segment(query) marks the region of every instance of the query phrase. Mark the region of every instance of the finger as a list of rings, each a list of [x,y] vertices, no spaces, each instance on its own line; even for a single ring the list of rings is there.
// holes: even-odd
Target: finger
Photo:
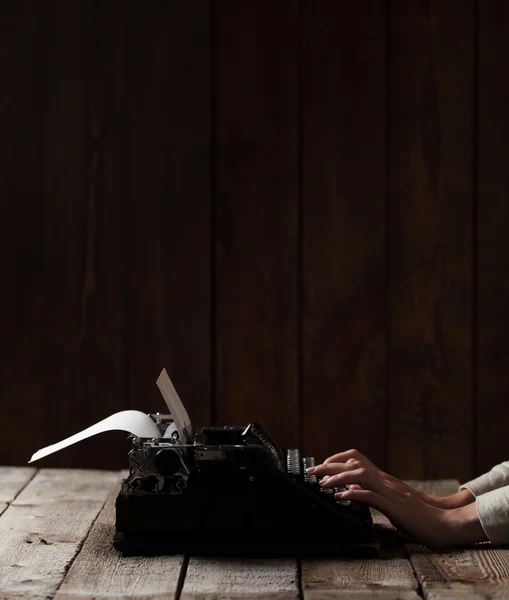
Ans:
[[[318,475],[332,475],[360,467],[360,463],[354,461],[349,463],[333,463],[323,464],[308,468],[306,472],[311,473]]]
[[[338,463],[347,462],[348,459],[353,459],[357,460],[363,456],[355,449],[351,449],[346,451],[333,455],[327,458],[323,463]]]
[[[357,484],[351,484],[348,486],[350,490],[363,490],[362,486],[361,486]]]
[[[385,514],[390,513],[390,503],[388,499],[377,493],[371,490],[357,489],[350,489],[346,491],[338,493],[334,495],[335,499],[340,500],[348,500],[367,504]]]
[[[376,483],[372,482],[368,472],[365,469],[361,468],[350,471],[346,471],[330,476],[327,481],[321,481],[320,486],[327,488],[332,488],[352,484],[361,485],[365,489],[369,489],[373,490]]]

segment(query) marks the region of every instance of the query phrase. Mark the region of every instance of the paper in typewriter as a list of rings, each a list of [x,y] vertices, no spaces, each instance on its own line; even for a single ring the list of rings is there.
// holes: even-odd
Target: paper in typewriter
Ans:
[[[34,462],[63,449],[98,434],[110,431],[123,431],[139,437],[157,438],[161,436],[158,428],[150,416],[140,411],[134,410],[124,410],[116,413],[85,429],[59,442],[43,448],[34,453],[28,463]],[[165,435],[170,435],[176,426],[182,444],[185,440],[189,440],[192,433],[189,417],[165,369],[164,368],[156,382],[165,400],[171,415],[175,423],[169,426]]]
[[[153,420],[147,414],[134,410],[126,410],[114,414],[80,432],[73,435],[59,442],[46,447],[36,452],[31,458],[29,463],[38,460],[83,440],[103,432],[118,430],[127,432],[140,437],[160,437],[159,431]]]
[[[183,404],[178,395],[174,386],[165,369],[163,369],[160,374],[156,383],[166,403],[169,412],[173,417],[179,436],[180,443],[185,444],[192,444],[192,425],[188,414]]]

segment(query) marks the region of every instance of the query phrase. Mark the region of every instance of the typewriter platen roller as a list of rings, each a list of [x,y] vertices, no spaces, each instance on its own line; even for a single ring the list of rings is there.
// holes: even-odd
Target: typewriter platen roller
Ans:
[[[260,424],[252,423],[244,427],[204,427],[193,435],[192,443],[183,443],[170,416],[152,415],[161,432],[161,438],[132,438],[129,456],[130,474],[123,482],[116,503],[116,522],[115,547],[127,555],[190,553],[196,555],[328,555],[375,556],[377,551],[370,512],[367,506],[335,501],[333,491],[321,488],[316,476],[306,474],[306,467],[314,465],[313,457],[301,457],[298,449],[281,449]]]

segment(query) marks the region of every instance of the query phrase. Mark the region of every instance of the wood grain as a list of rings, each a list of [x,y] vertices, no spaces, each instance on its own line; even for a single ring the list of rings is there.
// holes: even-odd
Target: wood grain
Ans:
[[[7,0],[0,5],[0,78],[2,82],[2,91],[0,95],[0,127],[2,134],[0,149],[1,211],[0,226],[0,278],[2,289],[0,296],[0,328],[2,339],[0,351],[0,386],[2,433],[0,440],[0,456],[5,464],[26,464],[31,449],[16,441],[22,432],[35,448],[45,440],[44,420],[45,402],[43,389],[44,277],[42,254],[44,227],[42,193],[42,73],[41,64],[42,26],[41,3],[36,0],[21,3],[16,0]]]
[[[429,600],[465,598],[474,600],[506,597],[509,593],[509,550],[492,548],[489,544],[477,544],[472,548],[457,550],[437,551],[413,544],[406,544],[406,551],[421,585],[425,599]],[[428,493],[439,495],[447,495],[456,492],[460,483],[456,480],[444,480],[442,481],[407,481],[410,485]]]
[[[298,439],[298,173],[298,48],[297,3],[265,0],[255,3],[240,3],[233,0],[219,0],[217,4],[216,93],[216,220],[215,224],[217,364],[217,384],[216,423],[223,425],[242,425],[255,420],[264,425],[283,447],[296,447]]]
[[[385,402],[385,327],[386,323],[385,240],[385,4],[375,1],[347,4],[331,0],[303,3],[302,24],[302,191],[303,213],[303,367],[302,380],[303,450],[323,459],[337,451],[357,447],[382,467],[386,460]]]
[[[379,558],[366,560],[357,559],[339,560],[302,560],[302,587],[304,600],[343,598],[390,598],[419,599],[418,583],[411,564],[403,551],[403,541],[385,516],[377,511],[372,510],[374,520],[381,546]],[[434,481],[426,481],[407,480],[407,484],[426,492],[438,495],[445,495],[456,492],[459,484],[456,480]]]
[[[43,109],[44,134],[43,143],[44,192],[43,239],[45,322],[43,354],[41,361],[43,372],[43,397],[39,400],[45,407],[46,444],[54,443],[92,424],[86,421],[86,406],[82,374],[83,342],[86,325],[83,308],[86,291],[83,270],[85,255],[85,226],[87,214],[88,193],[86,159],[86,87],[85,82],[88,30],[90,23],[90,4],[85,0],[70,3],[65,0],[56,0],[49,3],[43,3],[44,48],[43,73],[44,80]],[[89,460],[84,446],[79,444],[53,455],[42,462],[44,466],[72,465],[77,468]]]
[[[344,598],[394,598],[409,600],[416,600],[420,597],[417,592],[418,584],[409,561],[404,558],[393,558],[385,560],[381,559],[358,560],[360,559],[305,561],[302,568],[302,587],[304,600],[310,600]]]
[[[142,557],[124,557],[112,547],[112,540],[115,530],[115,501],[118,491],[114,491],[110,496],[89,534],[80,552],[66,576],[56,595],[54,600],[77,600],[85,597],[97,600],[121,599],[128,598],[138,600],[167,599],[176,592],[184,556]]]
[[[4,512],[7,507],[35,475],[36,469],[29,467],[0,467],[0,515]]]
[[[374,586],[365,590],[346,589],[324,590],[319,590],[316,594],[312,591],[305,594],[304,598],[315,600],[334,600],[338,599],[367,600],[375,599],[386,600],[416,600],[421,597],[414,591],[403,590],[388,588],[390,589],[380,589]]]
[[[477,409],[476,413],[477,433],[477,457],[476,474],[481,474],[507,458],[505,425],[509,417],[509,318],[507,308],[509,304],[509,216],[507,166],[509,152],[504,133],[509,128],[509,115],[507,109],[509,101],[509,83],[507,77],[507,65],[509,58],[509,47],[507,33],[509,25],[509,7],[507,3],[488,0],[479,3],[478,23],[479,39],[477,92],[478,96],[478,159],[477,234],[477,314]]]
[[[432,478],[457,477],[464,480],[472,474],[473,398],[473,279],[472,275],[473,155],[473,1],[423,3],[418,0],[393,0],[390,5],[389,136],[389,273],[391,300],[389,341],[390,347],[390,402],[389,471],[400,477]]]
[[[99,513],[110,491],[119,484],[119,474],[105,471],[54,470],[42,469],[0,517],[0,599],[5,600],[18,597],[41,600],[52,596],[60,584],[70,564],[79,551],[91,525]]]
[[[295,600],[299,599],[297,563],[292,559],[228,559],[220,560],[192,557],[189,563],[182,593],[181,600],[232,600],[240,598],[247,600],[261,600],[267,598],[274,600]]]
[[[127,598],[146,600],[178,594],[177,588],[183,563],[182,557],[123,557],[113,550],[111,543],[114,527],[114,503],[122,473],[100,471],[43,469],[18,494],[0,519],[0,600],[37,599],[76,600],[85,597],[101,600]],[[488,543],[462,550],[434,551],[412,544],[406,544],[409,561],[399,557],[369,560],[348,559],[303,561],[302,582],[298,581],[297,562],[292,559],[220,559],[191,557],[180,598],[198,600],[262,599],[299,599],[300,582],[304,599],[352,598],[358,600],[370,598],[415,600],[419,597],[413,568],[426,600],[445,598],[489,599],[506,597],[509,593],[509,549],[491,547]],[[32,473],[32,469],[1,468],[2,499],[12,498]],[[407,480],[413,487],[439,496],[457,491],[458,480],[426,481]]]
[[[506,597],[509,593],[509,550],[485,547],[480,546],[474,550],[470,549],[444,552],[435,552],[419,546],[409,548],[411,563],[422,586],[425,600],[433,600],[440,598],[480,598],[485,599]]]
[[[195,425],[210,423],[212,413],[210,371],[211,353],[210,124],[210,3],[204,0],[188,3],[151,1],[129,3],[128,104],[129,155],[127,181],[129,189],[126,226],[127,238],[127,290],[129,403],[131,407],[149,412],[164,411],[165,406],[155,384],[161,369],[166,367]]]

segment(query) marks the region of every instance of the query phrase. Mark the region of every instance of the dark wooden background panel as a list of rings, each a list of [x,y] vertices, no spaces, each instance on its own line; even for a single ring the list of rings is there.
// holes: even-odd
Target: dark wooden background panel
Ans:
[[[126,234],[127,258],[127,290],[129,407],[149,412],[165,411],[165,404],[155,384],[161,368],[166,367],[193,420],[207,424],[211,419],[210,358],[211,347],[210,200],[210,3],[205,0],[191,3],[151,1],[142,3],[131,1],[129,14],[128,85],[128,115],[129,161],[127,172],[128,192]]]
[[[116,412],[127,408],[126,389],[125,299],[126,259],[125,237],[126,163],[127,155],[125,70],[126,18],[126,3],[121,0],[104,1],[94,0],[90,5],[90,25],[87,29],[86,115],[87,121],[86,162],[87,189],[84,244],[82,328],[83,332],[82,353],[82,388],[84,396],[82,419],[83,425],[90,425]],[[111,465],[120,464],[127,448],[121,441],[127,436],[123,433],[88,439],[83,445],[84,453],[80,463],[83,467],[97,464],[96,456],[106,456]],[[72,430],[80,430],[79,424],[75,423]]]
[[[216,422],[223,424],[243,424],[253,420],[260,421],[282,444],[296,446],[298,439],[298,240],[297,236],[298,206],[298,5],[294,1],[242,3],[233,0],[218,0],[217,5],[217,42],[215,75],[216,205],[216,321],[217,383]]]
[[[86,150],[88,128],[86,106],[87,51],[91,24],[91,4],[84,0],[71,3],[61,0],[44,4],[43,25],[44,56],[43,73],[43,165],[44,235],[43,254],[45,315],[44,350],[44,395],[47,437],[54,442],[76,432],[86,418],[87,403],[83,377],[83,343],[87,327],[86,316],[85,259],[88,221],[89,185]],[[76,445],[48,459],[50,465],[80,464],[86,459],[85,446]]]
[[[332,0],[315,3],[303,3],[302,42],[302,161],[303,235],[302,239],[304,308],[303,323],[303,450],[323,458],[338,450],[357,447],[383,465],[385,457],[385,337],[386,315],[385,250],[385,67],[386,57],[384,4],[377,1],[345,4]]]
[[[479,42],[477,92],[478,96],[478,147],[477,246],[477,359],[478,363],[477,396],[478,460],[475,473],[482,473],[498,462],[507,460],[506,431],[509,420],[509,182],[508,174],[509,154],[508,138],[509,122],[509,7],[506,3],[493,0],[482,1],[479,5],[478,30]]]
[[[16,0],[8,0],[0,5],[0,79],[2,83],[0,102],[1,143],[0,148],[1,189],[0,246],[0,329],[2,342],[0,348],[0,410],[3,434],[0,438],[0,454],[2,461],[17,464],[26,460],[26,448],[17,441],[24,434],[33,441],[34,446],[45,443],[44,417],[46,410],[43,384],[43,354],[41,350],[44,318],[44,283],[42,253],[43,238],[42,171],[42,119],[41,111],[42,89],[41,65],[42,33],[42,16],[40,3],[35,0],[23,5]]]
[[[473,192],[473,130],[474,2],[420,2],[416,0],[392,0],[390,4],[389,114],[390,246],[389,250],[390,296],[389,342],[390,388],[389,469],[400,476],[425,478],[452,477],[464,478],[471,474],[473,425],[472,402],[473,387],[472,336],[473,269],[472,236]]]
[[[149,412],[165,409],[154,382],[165,365],[196,424],[262,422],[281,443],[320,457],[354,445],[400,477],[470,477],[506,457],[502,440],[507,413],[509,220],[505,171],[509,98],[507,79],[509,14],[503,2],[394,0],[353,3],[280,0],[253,3],[218,0],[214,2],[61,0],[6,2],[0,3],[1,145],[0,294],[0,414],[4,428],[0,448],[3,464],[23,464],[33,452],[127,406]],[[43,461],[43,465],[126,467],[124,433],[91,440]],[[18,444],[20,422],[30,443]]]

